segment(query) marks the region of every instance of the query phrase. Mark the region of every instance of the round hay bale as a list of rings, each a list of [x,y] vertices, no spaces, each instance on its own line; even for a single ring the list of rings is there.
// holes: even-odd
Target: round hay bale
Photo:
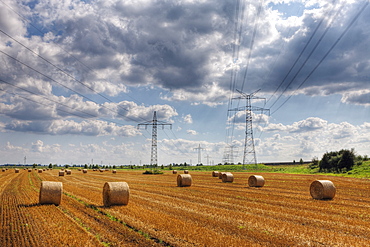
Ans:
[[[115,174],[118,172],[116,170],[112,170],[112,173]]]
[[[28,172],[32,172],[32,169],[28,169]]]
[[[38,169],[38,173],[42,173],[44,171],[42,169]]]
[[[81,171],[81,169],[78,169],[78,171]]]
[[[61,182],[42,181],[41,184],[39,196],[39,203],[42,204],[52,204],[59,205],[61,202],[63,186]]]
[[[189,171],[188,170],[184,170],[184,174],[189,174]]]
[[[192,182],[192,178],[190,174],[179,174],[177,177],[177,186],[180,187],[186,187],[191,186]]]
[[[177,170],[173,170],[172,172],[173,174],[177,174]]]
[[[71,170],[66,170],[65,173],[66,171],[66,175],[71,175]]]
[[[232,183],[234,179],[234,178],[233,174],[228,172],[229,173],[224,173],[222,176],[222,182],[227,183],[225,182],[229,182]]]
[[[218,174],[218,178],[221,179],[222,179],[222,175],[226,173],[227,172],[219,172]]]
[[[104,184],[103,191],[103,200],[104,206],[108,207],[114,205],[127,205],[129,201],[129,195],[130,193],[128,184],[125,182],[107,182]]]
[[[2,168],[2,172],[5,172],[7,170],[4,168]]]
[[[218,177],[219,176],[219,172],[217,171],[213,171],[212,173],[212,177]]]
[[[87,169],[83,169],[83,171],[82,169],[83,173],[87,173]]]
[[[63,171],[59,171],[59,176],[64,176],[65,174],[65,172]]]
[[[323,200],[324,199],[333,199],[336,193],[336,188],[333,183],[329,180],[317,180],[313,182],[312,182],[310,186],[310,193],[313,199]]]
[[[19,173],[19,169],[16,168],[15,171],[15,173]]]
[[[46,171],[45,167],[44,169],[43,167],[43,171]]]
[[[265,183],[265,181],[263,177],[264,176],[257,175],[253,175],[249,177],[248,181],[248,185],[251,187],[263,187]]]
[[[104,169],[99,169],[100,172],[104,172]]]

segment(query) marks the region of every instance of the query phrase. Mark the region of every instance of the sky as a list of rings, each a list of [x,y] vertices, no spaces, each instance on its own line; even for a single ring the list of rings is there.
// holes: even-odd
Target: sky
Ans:
[[[0,0],[0,164],[10,163],[15,164],[65,164],[136,165],[149,164],[151,160],[152,126],[142,123],[153,123],[154,110],[158,119],[157,132],[158,164],[180,163],[197,164],[217,164],[226,161],[237,163],[251,160],[251,134],[246,135],[246,115],[247,97],[251,98],[253,138],[257,162],[287,162],[320,158],[326,152],[353,148],[358,155],[370,155],[370,26],[370,8],[368,0],[301,0],[241,1],[185,0],[181,1],[155,0]],[[245,143],[248,149],[244,157]]]

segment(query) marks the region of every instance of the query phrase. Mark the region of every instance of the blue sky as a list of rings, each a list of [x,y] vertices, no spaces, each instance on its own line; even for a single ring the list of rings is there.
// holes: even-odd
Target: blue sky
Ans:
[[[370,133],[370,51],[368,46],[370,38],[368,1],[321,0],[263,1],[155,1],[143,0],[134,2],[113,0],[79,1],[22,1],[0,0],[0,163],[23,163],[25,156],[28,163],[87,164],[92,162],[105,165],[124,164],[146,164],[150,163],[151,127],[137,129],[138,124],[152,119],[155,110],[160,121],[171,123],[172,127],[158,128],[158,164],[179,163],[198,163],[198,154],[195,148],[202,145],[202,164],[223,162],[228,146],[235,145],[233,162],[242,162],[245,133],[245,112],[229,111],[238,106],[245,106],[245,101],[231,100],[240,96],[237,89],[249,94],[258,90],[257,96],[268,100],[266,104],[262,101],[253,101],[254,106],[270,109],[270,115],[253,114],[255,148],[258,162],[273,162],[320,158],[325,152],[354,148],[359,155],[369,155]]]

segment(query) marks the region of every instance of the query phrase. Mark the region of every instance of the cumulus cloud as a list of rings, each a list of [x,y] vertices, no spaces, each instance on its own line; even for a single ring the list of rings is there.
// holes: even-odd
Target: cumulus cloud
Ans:
[[[103,136],[107,135],[118,136],[133,136],[140,135],[139,131],[135,127],[131,125],[118,126],[114,123],[109,123],[104,121],[98,120],[90,120],[78,122],[71,120],[56,120],[52,121],[14,121],[4,127],[8,130],[22,132],[27,132],[47,134],[54,135],[75,135],[98,136]]]
[[[303,158],[309,161],[313,156],[320,157],[327,151],[333,151],[343,149],[349,149],[353,148],[362,155],[367,154],[367,147],[370,140],[368,137],[370,133],[368,126],[369,124],[365,122],[363,125],[354,125],[347,122],[335,123],[329,123],[328,121],[318,118],[307,118],[307,119],[296,122],[290,125],[278,124],[270,124],[264,129],[265,133],[278,133],[266,138],[262,141],[260,146],[256,147],[257,152],[268,158],[274,156],[278,157],[282,160],[288,161],[294,159]]]
[[[282,131],[292,133],[300,133],[305,132],[316,131],[322,129],[327,126],[327,121],[316,117],[308,117],[310,118],[296,122],[291,125],[284,125],[280,123],[276,124],[272,123],[265,127],[263,130],[269,132],[273,132]]]
[[[187,130],[187,134],[192,135],[198,135],[197,131],[193,130]]]
[[[184,122],[189,124],[193,123],[192,117],[191,114],[187,114],[187,115],[183,117],[183,120]]]
[[[96,92],[114,96],[127,92],[127,87],[149,85],[164,89],[169,92],[163,99],[174,101],[186,101],[214,106],[227,102],[231,86],[230,75],[235,67],[238,72],[235,83],[235,88],[243,88],[248,91],[260,88],[266,93],[273,93],[281,82],[280,91],[286,88],[291,93],[322,58],[357,14],[363,3],[356,1],[309,1],[269,1],[262,3],[259,16],[256,15],[260,6],[258,2],[252,1],[242,2],[245,10],[240,40],[234,40],[235,20],[235,2],[230,0],[221,2],[205,1],[170,3],[163,1],[135,3],[130,1],[84,1],[52,2],[43,0],[33,3],[23,2],[15,5],[11,0],[5,2],[33,22],[26,22],[6,7],[1,9],[2,29],[69,74],[62,72],[34,55],[7,37],[0,45],[6,52],[52,77],[67,86],[82,93],[92,94],[91,88]],[[370,66],[367,56],[369,38],[367,34],[367,25],[369,21],[369,9],[365,10],[354,25],[306,83],[301,88],[300,93],[315,95],[322,93],[315,89],[324,86],[330,86],[331,90],[326,94],[343,93],[343,84],[349,83],[363,89],[369,89],[367,72]],[[27,81],[31,78],[40,82],[51,84],[49,79],[9,58],[4,57],[2,67],[6,68],[1,74],[2,78],[15,82]],[[360,96],[344,97],[347,103],[356,104],[367,104],[366,95]],[[316,33],[297,64],[288,76],[287,73],[311,36]],[[299,67],[312,51],[312,55],[302,70],[294,76]],[[327,27],[328,31],[314,52],[313,49]],[[30,24],[41,27],[41,33]],[[250,48],[252,36],[254,45],[251,53]],[[256,36],[251,35],[256,24]],[[240,42],[237,48],[233,47],[236,42]],[[64,88],[54,83],[53,87]],[[288,82],[294,78],[290,86]],[[245,83],[246,80],[254,83]]]

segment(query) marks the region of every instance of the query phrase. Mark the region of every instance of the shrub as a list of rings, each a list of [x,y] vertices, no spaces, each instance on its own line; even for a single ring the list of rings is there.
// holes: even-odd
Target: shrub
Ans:
[[[337,173],[346,172],[351,170],[355,164],[356,160],[356,157],[353,149],[349,150],[342,149],[342,150],[335,152],[326,152],[323,156],[319,163],[319,171],[322,172],[332,172]]]

